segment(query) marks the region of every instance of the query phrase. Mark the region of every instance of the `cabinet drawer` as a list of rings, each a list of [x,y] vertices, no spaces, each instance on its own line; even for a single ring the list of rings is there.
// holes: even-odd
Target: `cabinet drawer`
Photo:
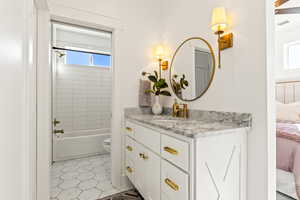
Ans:
[[[163,191],[161,194],[161,200],[171,200]]]
[[[161,169],[161,187],[163,195],[165,199],[176,200],[188,200],[189,198],[188,192],[189,190],[189,178],[187,174],[182,171],[171,164],[164,160],[162,160]]]
[[[162,157],[168,160],[186,171],[189,171],[189,144],[171,137],[164,135],[162,135],[161,140],[161,153]]]
[[[157,132],[147,128],[137,125],[135,125],[135,131],[134,129],[135,138],[136,140],[156,153],[159,154],[160,154],[160,133]]]
[[[130,159],[134,161],[135,159],[136,146],[135,141],[128,136],[126,136],[125,141],[125,145],[126,159]]]
[[[125,127],[124,129],[126,130],[124,130],[127,136],[134,138],[135,138],[135,124],[134,124],[130,122],[126,121],[125,123]]]
[[[135,184],[135,167],[134,162],[130,159],[126,159],[125,172],[125,173],[132,183]]]

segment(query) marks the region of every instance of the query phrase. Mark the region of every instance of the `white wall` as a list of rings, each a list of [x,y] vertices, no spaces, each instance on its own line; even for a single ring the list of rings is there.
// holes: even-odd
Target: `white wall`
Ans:
[[[253,114],[253,128],[251,132],[248,136],[248,200],[266,200],[268,197],[268,181],[269,177],[268,170],[268,152],[267,99],[267,68],[266,70],[267,59],[266,42],[267,44],[266,19],[266,10],[265,1],[259,0],[253,0],[250,4],[248,0],[217,0],[213,1],[209,0],[191,0],[187,1],[177,0],[164,0],[163,10],[165,10],[164,34],[164,38],[167,44],[171,46],[173,50],[185,39],[192,36],[201,36],[207,39],[210,43],[214,44],[215,50],[217,37],[212,32],[210,25],[211,13],[213,8],[219,6],[225,6],[228,10],[231,23],[230,29],[234,34],[234,48],[222,51],[222,68],[217,70],[212,86],[202,98],[194,102],[190,103],[190,108],[198,109],[243,112],[248,112]],[[270,9],[272,1],[269,1]]]
[[[121,114],[124,107],[137,105],[138,78],[140,77],[140,69],[144,67],[150,62],[148,50],[152,45],[160,40],[160,33],[164,33],[163,37],[173,50],[187,37],[196,36],[201,36],[207,39],[216,46],[216,37],[209,28],[212,8],[219,6],[225,6],[229,10],[231,22],[230,31],[235,33],[234,48],[222,52],[222,70],[217,70],[215,79],[209,91],[199,100],[190,104],[191,108],[228,111],[249,112],[253,114],[253,129],[248,138],[248,154],[249,158],[248,167],[248,200],[264,200],[268,198],[270,186],[268,184],[269,177],[268,152],[272,147],[268,145],[268,122],[267,109],[273,110],[271,106],[267,108],[267,92],[273,93],[272,89],[268,91],[266,87],[271,88],[267,83],[266,77],[270,75],[267,68],[267,49],[266,10],[265,1],[257,0],[251,1],[251,5],[248,0],[204,0],[200,1],[196,0],[183,1],[179,0],[164,0],[160,9],[161,1],[137,1],[129,1],[116,0],[112,1],[96,0],[79,1],[65,0],[61,1],[51,0],[52,7],[51,11],[53,15],[65,19],[71,19],[79,21],[85,20],[92,24],[102,25],[107,28],[116,26],[115,39],[116,48],[115,73],[114,116],[113,134],[114,142],[113,156],[116,160],[120,159],[121,148],[120,144]],[[113,171],[121,171],[120,163],[114,162]],[[160,30],[162,21],[164,29]],[[114,180],[119,179],[117,174]],[[272,0],[269,5],[271,9]]]
[[[204,97],[197,101],[190,104],[191,108],[245,112],[252,112],[254,118],[252,131],[248,137],[249,152],[248,175],[249,190],[248,195],[248,200],[263,200],[267,199],[268,186],[267,182],[268,178],[267,113],[267,100],[266,37],[265,2],[260,0],[253,0],[250,5],[248,0],[201,0],[189,0],[189,2],[178,0],[164,0],[163,8],[165,16],[164,27],[165,39],[173,49],[185,38],[196,35],[203,36],[213,43],[217,40],[208,27],[212,8],[219,5],[225,6],[229,9],[233,22],[231,30],[235,33],[235,48],[224,51],[222,55],[223,68],[217,71],[216,77],[212,87]],[[115,75],[114,112],[113,137],[115,141],[113,155],[117,161],[121,160],[121,115],[124,107],[137,105],[138,78],[140,77],[140,69],[149,64],[149,48],[160,40],[161,26],[160,1],[134,0],[87,0],[83,1],[65,0],[51,0],[51,12],[55,19],[61,19],[106,28],[112,28],[116,37],[114,41],[116,45],[115,56]],[[1,73],[0,83],[3,96],[0,101],[1,111],[0,117],[2,134],[1,145],[1,156],[2,160],[1,171],[0,199],[15,200],[21,200],[26,199],[27,183],[24,174],[28,174],[27,167],[29,138],[26,126],[26,101],[28,92],[24,85],[28,80],[26,75],[28,71],[27,46],[27,23],[30,18],[25,5],[30,7],[30,0],[10,0],[1,5],[1,33],[0,37]],[[112,171],[120,172],[113,179],[115,185],[121,185],[121,180],[117,180],[121,172],[121,163],[115,161]]]
[[[299,80],[300,78],[300,71],[299,69],[289,70],[285,69],[284,66],[285,63],[284,58],[285,54],[284,49],[284,45],[291,42],[300,40],[300,28],[296,27],[297,28],[287,29],[289,30],[276,31],[276,46],[275,63],[275,67],[276,71],[275,72],[276,80]]]
[[[1,93],[0,104],[0,120],[1,128],[0,155],[1,159],[0,172],[0,199],[14,200],[18,199],[23,200],[29,200],[34,198],[33,188],[31,184],[34,177],[35,167],[33,154],[29,154],[35,150],[35,117],[29,117],[34,116],[35,110],[35,88],[29,87],[31,83],[35,81],[35,63],[34,59],[35,19],[36,14],[34,8],[32,0],[10,0],[1,3],[0,10],[1,35],[0,36],[0,89]]]

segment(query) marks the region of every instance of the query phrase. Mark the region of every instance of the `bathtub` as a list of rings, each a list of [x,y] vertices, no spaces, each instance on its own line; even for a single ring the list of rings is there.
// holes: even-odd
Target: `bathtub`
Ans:
[[[111,136],[109,129],[99,129],[95,130],[84,130],[80,131],[66,132],[58,137],[54,136],[53,139],[53,161],[59,161],[72,159],[90,156],[107,153],[103,146],[103,141]]]

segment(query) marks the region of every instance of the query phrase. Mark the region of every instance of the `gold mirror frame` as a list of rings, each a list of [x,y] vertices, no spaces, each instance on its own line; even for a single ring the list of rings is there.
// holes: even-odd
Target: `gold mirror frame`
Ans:
[[[208,41],[203,38],[199,37],[192,37],[183,41],[176,50],[172,58],[171,65],[170,63],[169,78],[170,85],[171,87],[173,92],[176,96],[178,98],[183,101],[190,102],[194,101],[202,97],[207,91],[210,87],[212,83],[215,73],[216,68],[216,64],[215,55],[212,47]],[[212,55],[212,61],[213,59],[212,65],[213,69],[212,74],[207,87],[206,88],[201,94],[196,97],[192,99],[184,99],[176,94],[172,85],[172,71],[174,62],[177,54],[181,48],[184,44],[191,40],[196,40],[200,40],[207,44],[208,48],[209,47],[211,55]]]

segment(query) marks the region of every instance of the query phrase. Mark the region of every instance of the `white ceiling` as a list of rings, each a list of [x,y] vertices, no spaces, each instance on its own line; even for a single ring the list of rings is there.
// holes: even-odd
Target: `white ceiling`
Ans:
[[[284,15],[276,15],[275,17],[276,27],[276,31],[287,31],[300,30],[300,14],[288,14]],[[291,0],[279,7],[277,8],[285,8],[300,7],[300,0]],[[282,26],[279,26],[278,23],[281,23],[285,21],[289,21],[289,23]]]

